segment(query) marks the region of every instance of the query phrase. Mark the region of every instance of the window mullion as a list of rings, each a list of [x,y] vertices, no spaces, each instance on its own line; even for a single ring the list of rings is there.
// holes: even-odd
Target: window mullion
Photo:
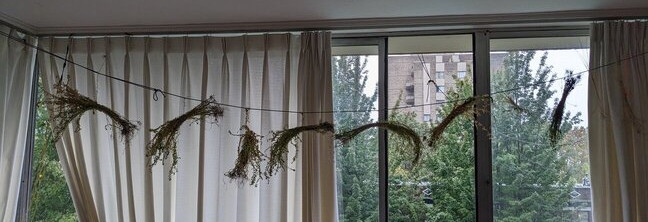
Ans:
[[[388,222],[388,155],[387,144],[388,136],[386,130],[382,129],[379,129],[379,138],[378,142],[379,148],[379,168],[378,166],[379,174],[379,222]],[[380,110],[378,116],[379,121],[383,121],[387,120],[388,113],[387,106],[388,102],[387,100],[388,96],[387,94],[388,90],[387,66],[388,62],[387,53],[387,37],[381,38],[378,45],[379,63],[379,78],[378,82],[379,86],[378,88],[379,92],[378,106]]]
[[[488,222],[493,221],[493,205],[492,172],[492,154],[490,133],[491,131],[491,120],[490,103],[484,102],[482,107],[484,111],[475,114],[474,135],[475,178],[476,206],[476,216],[478,222]],[[474,61],[474,74],[473,83],[474,89],[473,91],[475,96],[490,95],[490,47],[489,32],[485,31],[479,31],[474,33],[473,37]]]

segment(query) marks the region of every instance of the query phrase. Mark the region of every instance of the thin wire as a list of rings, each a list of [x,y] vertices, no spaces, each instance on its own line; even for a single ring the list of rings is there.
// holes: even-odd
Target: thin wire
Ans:
[[[32,44],[17,37],[12,36],[4,31],[0,31],[0,34],[8,38],[44,53],[86,70],[92,73],[111,79],[143,88],[154,92],[158,92],[163,95],[168,95],[187,100],[202,102],[203,100],[165,91],[157,88],[130,81],[102,73],[82,65]],[[408,106],[401,106],[383,109],[351,110],[340,110],[318,111],[304,111],[286,110],[248,107],[237,105],[214,102],[215,104],[226,107],[259,111],[305,114],[318,113],[338,113],[361,112],[376,112],[385,110],[389,111],[394,110],[413,108],[425,106],[436,105],[459,102],[473,98],[472,96],[463,98],[432,103],[412,105]],[[579,76],[585,73],[619,63],[630,59],[648,54],[648,52],[643,52],[619,60],[576,73],[572,73],[565,76],[535,83],[530,85],[517,87],[509,89],[493,92],[489,94],[490,96],[503,93],[514,91],[533,86],[565,79],[574,76]]]
[[[433,84],[436,88],[437,93],[438,92],[441,92],[446,98],[448,97],[447,95],[438,85],[433,79],[427,67],[425,67],[425,61],[422,55],[421,54],[417,54],[417,56],[424,71],[427,75],[429,79],[428,83],[426,84],[428,87],[429,90],[429,83],[433,83]],[[428,93],[426,100],[429,100],[430,93]]]

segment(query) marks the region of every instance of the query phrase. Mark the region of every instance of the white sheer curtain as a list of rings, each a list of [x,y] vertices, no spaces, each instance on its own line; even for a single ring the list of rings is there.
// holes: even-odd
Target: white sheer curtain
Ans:
[[[91,74],[87,69],[67,64],[63,81],[86,95],[134,120],[141,121],[140,129],[128,145],[106,128],[107,118],[102,114],[85,113],[80,122],[81,131],[75,132],[70,129],[56,145],[79,217],[83,221],[310,221],[302,211],[302,196],[308,196],[311,189],[303,186],[316,186],[308,180],[302,181],[302,166],[310,166],[309,159],[299,159],[292,167],[297,171],[286,171],[260,183],[257,187],[232,181],[223,174],[232,168],[237,154],[238,138],[230,135],[228,131],[237,132],[243,123],[243,110],[225,107],[225,114],[218,124],[202,123],[183,126],[179,136],[179,159],[178,172],[168,181],[168,164],[155,166],[150,172],[146,166],[145,147],[154,134],[148,130],[187,111],[199,103],[158,94],[159,101],[154,100],[154,93],[135,86]],[[66,45],[70,47],[70,60],[106,74],[194,98],[206,98],[213,94],[219,102],[231,104],[274,109],[318,109],[302,106],[300,94],[314,94],[313,90],[322,90],[319,95],[332,94],[330,85],[313,88],[304,86],[319,85],[320,78],[331,78],[327,72],[301,72],[315,69],[301,69],[299,63],[317,63],[322,67],[330,67],[330,58],[316,57],[305,61],[300,55],[305,46],[301,36],[288,34],[262,35],[230,37],[130,37],[80,38],[45,38],[40,40],[43,48],[64,56]],[[303,118],[294,113],[262,112],[250,110],[250,127],[261,135],[268,135],[269,131],[296,126]],[[38,58],[45,86],[50,87],[59,80],[63,61],[44,55]],[[331,159],[322,158],[318,164],[326,166],[314,172],[328,187],[332,180],[334,165]],[[335,202],[310,202],[315,205],[330,204],[319,208],[335,210]],[[320,44],[330,44],[329,33],[309,33],[308,35],[325,36]],[[330,48],[319,47],[321,56],[329,54]],[[302,149],[307,150],[320,148],[305,144]],[[326,144],[331,143],[330,138],[319,141]],[[262,143],[262,150],[266,150],[268,143]]]
[[[301,167],[303,180],[303,203],[304,221],[321,222],[337,221],[335,171],[334,162],[334,146],[330,135],[324,135],[312,132],[306,132],[302,138],[302,145],[309,148],[303,150],[303,163]],[[331,56],[330,33],[305,33],[302,37],[302,45],[299,66],[299,73],[310,73],[310,75],[300,75],[299,82],[300,89],[299,100],[302,111],[312,111],[333,110],[332,95]],[[325,121],[333,124],[333,113],[304,114],[303,125],[313,125]]]
[[[604,22],[592,24],[591,31],[590,67],[593,69],[589,76],[589,137],[594,216],[596,221],[648,221],[648,215],[648,54],[648,22]]]
[[[0,38],[0,221],[14,221],[16,214],[25,150],[27,142],[29,115],[31,107],[31,94],[33,79],[33,69],[36,51],[3,35]],[[1,24],[0,31],[18,39],[23,39],[31,44],[35,44],[35,39],[23,35]]]

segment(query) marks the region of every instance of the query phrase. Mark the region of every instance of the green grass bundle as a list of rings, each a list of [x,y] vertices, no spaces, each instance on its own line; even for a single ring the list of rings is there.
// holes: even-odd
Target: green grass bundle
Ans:
[[[263,179],[263,174],[261,170],[261,162],[263,159],[263,155],[259,148],[259,140],[260,136],[250,129],[247,125],[241,126],[242,134],[231,134],[240,137],[239,143],[238,154],[234,168],[225,174],[228,178],[240,180],[250,180],[250,185],[255,185],[258,180]],[[251,170],[251,177],[249,174],[248,170]]]
[[[414,130],[407,126],[399,123],[386,121],[388,122],[377,122],[363,125],[348,131],[336,134],[335,138],[339,140],[344,144],[348,143],[351,140],[361,133],[371,128],[377,127],[378,128],[385,129],[395,134],[400,137],[405,141],[407,141],[408,145],[414,149],[412,149],[414,156],[412,163],[414,165],[418,164],[422,153],[422,141],[420,137]]]
[[[266,172],[265,174],[267,178],[271,177],[274,173],[280,169],[287,169],[287,160],[286,160],[288,152],[289,152],[288,147],[291,142],[298,140],[298,136],[303,132],[312,131],[323,133],[329,132],[333,133],[335,132],[334,125],[328,122],[324,122],[317,125],[313,125],[301,126],[284,130],[273,132],[270,141],[271,142],[270,149],[270,156],[266,168]],[[292,160],[294,161],[298,155],[296,153]]]
[[[51,121],[52,142],[58,141],[63,133],[71,122],[76,121],[77,132],[78,130],[80,118],[86,111],[101,112],[108,116],[112,121],[110,126],[118,128],[121,136],[125,141],[129,141],[132,137],[137,129],[137,125],[106,106],[99,104],[90,98],[80,94],[77,90],[71,88],[65,85],[59,84],[54,86],[54,93],[46,93],[43,103],[48,106],[51,117]]]
[[[184,114],[166,122],[157,128],[152,130],[156,134],[150,142],[146,150],[146,156],[152,158],[150,165],[151,167],[159,161],[163,162],[170,157],[172,159],[169,177],[177,171],[178,156],[177,147],[177,139],[181,125],[188,121],[197,121],[206,116],[211,117],[215,123],[223,114],[223,109],[218,105],[213,97],[210,98],[202,102],[198,105]]]

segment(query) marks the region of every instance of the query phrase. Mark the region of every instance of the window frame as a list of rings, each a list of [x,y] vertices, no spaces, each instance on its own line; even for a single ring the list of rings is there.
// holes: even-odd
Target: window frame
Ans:
[[[378,47],[379,65],[378,94],[379,120],[386,120],[388,114],[387,109],[387,90],[388,86],[387,77],[388,41],[388,37],[405,36],[443,35],[468,34],[473,35],[473,95],[486,95],[490,93],[490,39],[507,38],[563,37],[589,36],[589,26],[580,25],[562,26],[542,26],[497,28],[489,29],[463,29],[412,31],[352,33],[345,33],[333,34],[332,46],[343,46],[374,45]],[[493,221],[492,159],[491,140],[489,136],[491,129],[490,125],[491,117],[489,104],[486,112],[480,113],[475,118],[483,127],[474,127],[475,143],[474,151],[476,219],[480,222],[488,222]],[[37,95],[38,67],[34,63],[32,94],[29,129],[25,153],[26,160],[23,166],[22,179],[20,190],[20,197],[16,221],[26,220],[28,216],[28,207],[31,194],[31,173],[35,137],[36,101]],[[388,162],[387,155],[387,132],[381,129],[378,133],[379,151],[379,222],[388,222],[387,179],[388,175],[387,166]]]
[[[382,121],[386,120],[388,115],[387,104],[387,91],[388,87],[387,74],[387,37],[375,37],[373,38],[351,38],[333,39],[331,45],[333,47],[350,46],[377,46],[378,50],[378,71],[379,75],[378,80],[378,109],[380,110],[378,113],[378,121]],[[387,222],[388,203],[387,194],[388,190],[387,181],[388,177],[387,132],[385,129],[378,129],[378,172],[379,182],[378,186],[379,192],[379,222]]]
[[[355,46],[378,45],[379,66],[378,93],[379,120],[386,120],[387,114],[386,106],[387,102],[388,52],[388,38],[399,36],[417,36],[472,34],[473,71],[473,96],[486,95],[491,94],[490,51],[490,39],[517,38],[558,37],[566,37],[589,36],[589,26],[567,26],[565,27],[543,27],[484,29],[446,30],[403,32],[373,33],[366,33],[334,35],[332,41],[332,46]],[[490,104],[484,104],[487,111],[476,114],[473,130],[474,134],[475,204],[476,221],[481,222],[490,222],[494,220],[493,207],[492,158],[492,141],[490,137],[491,130],[491,121]],[[388,177],[387,168],[387,133],[383,130],[379,130],[379,222],[388,222],[388,194],[387,181]]]

